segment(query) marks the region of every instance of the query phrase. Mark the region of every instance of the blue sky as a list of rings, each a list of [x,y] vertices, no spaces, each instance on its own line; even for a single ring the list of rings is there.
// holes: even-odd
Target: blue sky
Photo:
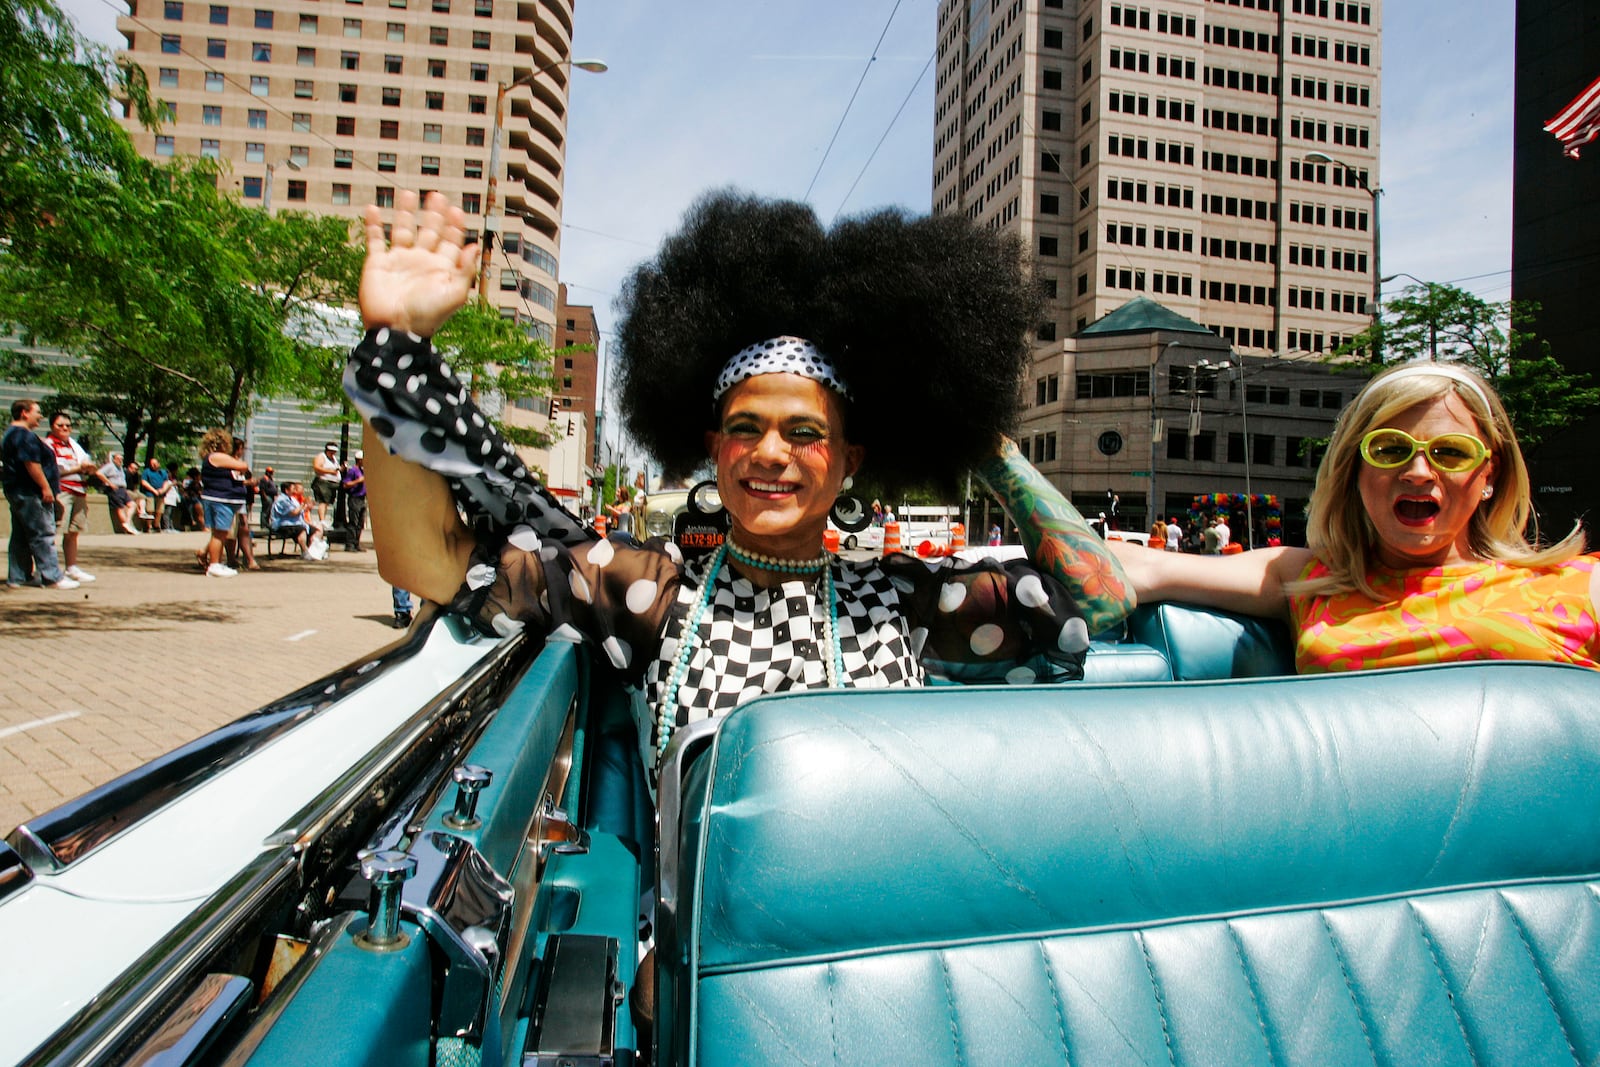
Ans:
[[[647,256],[699,191],[730,184],[765,195],[809,198],[825,221],[843,206],[846,213],[892,204],[923,212],[929,207],[932,146],[932,71],[923,69],[934,48],[936,0],[699,0],[578,0],[574,53],[607,61],[609,73],[574,75],[561,270],[574,302],[594,303],[603,331],[614,318],[611,301],[631,265]],[[1384,271],[1461,284],[1492,300],[1509,296],[1513,5],[1505,0],[1391,0],[1384,8],[1381,171]],[[66,5],[91,37],[116,44],[114,0],[67,0]],[[831,152],[823,156],[876,44],[876,55]]]

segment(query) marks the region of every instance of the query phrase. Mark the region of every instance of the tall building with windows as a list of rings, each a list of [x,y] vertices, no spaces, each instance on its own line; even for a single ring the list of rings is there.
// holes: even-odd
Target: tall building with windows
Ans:
[[[367,203],[390,206],[399,190],[442,191],[475,219],[471,236],[476,236],[485,210],[499,86],[524,82],[507,92],[494,219],[502,237],[491,252],[486,289],[491,302],[552,340],[556,306],[573,0],[127,0],[130,12],[118,19],[128,58],[142,66],[167,117],[157,132],[129,125],[137,146],[149,156],[196,155],[226,160],[241,198],[271,211],[290,208],[356,217]]]
[[[1366,326],[1376,279],[1380,0],[942,0],[938,12],[933,189],[934,211],[963,213],[983,224],[1014,230],[1034,257],[1050,301],[1037,333],[1040,378],[1058,372],[1066,341],[1135,297],[1145,297],[1216,334],[1243,357],[1296,356],[1330,352]],[[1035,420],[1073,420],[1102,399],[1067,394]],[[1140,397],[1166,385],[1165,374],[1145,374]],[[1029,431],[1067,433],[1041,423]],[[1146,441],[1151,429],[1127,427]]]

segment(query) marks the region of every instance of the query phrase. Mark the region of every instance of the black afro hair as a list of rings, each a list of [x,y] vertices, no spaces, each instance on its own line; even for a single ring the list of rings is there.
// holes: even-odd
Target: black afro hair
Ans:
[[[867,450],[864,472],[871,484],[889,490],[922,484],[951,488],[965,471],[993,454],[998,436],[1015,428],[1030,360],[1028,337],[1041,315],[1041,290],[1029,278],[1015,237],[983,229],[958,216],[911,217],[893,209],[848,219],[825,231],[807,205],[719,190],[699,199],[653,259],[637,267],[619,298],[618,353],[622,411],[630,434],[654,455],[670,477],[687,474],[706,462],[703,437],[717,423],[712,388],[725,362],[749,344],[782,335],[804,336],[831,358],[854,394],[847,413],[847,436]]]

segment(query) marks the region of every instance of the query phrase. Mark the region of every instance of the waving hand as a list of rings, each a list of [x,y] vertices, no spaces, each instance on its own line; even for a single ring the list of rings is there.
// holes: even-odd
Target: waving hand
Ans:
[[[465,303],[474,281],[479,252],[478,243],[463,245],[465,214],[438,192],[430,192],[420,212],[414,191],[400,192],[389,238],[384,238],[382,210],[369,204],[364,213],[367,253],[360,282],[359,301],[364,323],[369,328],[386,326],[426,337],[435,333],[451,315]]]

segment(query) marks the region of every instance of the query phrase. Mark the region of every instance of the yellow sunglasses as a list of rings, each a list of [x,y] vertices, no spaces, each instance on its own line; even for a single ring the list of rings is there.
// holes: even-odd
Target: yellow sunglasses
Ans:
[[[1365,434],[1360,445],[1360,453],[1366,463],[1379,469],[1395,469],[1408,464],[1418,451],[1422,451],[1428,464],[1440,472],[1462,473],[1474,470],[1490,456],[1490,450],[1478,437],[1464,433],[1446,433],[1425,441],[1419,441],[1400,429],[1380,428]]]

